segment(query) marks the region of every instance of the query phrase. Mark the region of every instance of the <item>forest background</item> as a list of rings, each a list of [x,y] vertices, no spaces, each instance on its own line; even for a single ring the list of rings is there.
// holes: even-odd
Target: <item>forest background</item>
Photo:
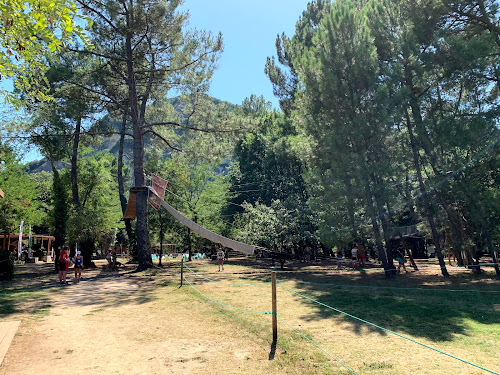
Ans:
[[[16,12],[16,1],[2,3],[2,78],[13,77],[16,91],[3,93],[6,101],[20,110],[18,117],[2,123],[0,139],[0,187],[6,194],[0,201],[0,232],[16,232],[21,220],[32,225],[35,232],[54,234],[57,246],[66,242],[82,250],[87,265],[93,252],[119,243],[134,248],[140,270],[151,266],[151,246],[163,242],[196,249],[209,245],[166,215],[152,210],[141,190],[153,172],[168,180],[166,201],[194,221],[219,234],[276,251],[300,252],[306,245],[329,249],[335,246],[349,247],[356,243],[373,248],[386,270],[393,268],[391,237],[418,232],[434,244],[444,277],[448,275],[442,254],[453,249],[460,264],[477,262],[481,255],[489,255],[498,275],[500,229],[498,129],[500,31],[498,1],[414,1],[346,0],[310,2],[297,22],[294,36],[278,35],[275,55],[263,66],[281,106],[278,111],[261,97],[251,95],[239,105],[208,96],[209,84],[223,50],[223,36],[186,27],[187,14],[179,9],[180,1],[109,1],[77,0],[74,4],[63,1],[22,2],[35,8]],[[45,158],[42,162],[22,165],[17,142],[36,145]],[[120,220],[132,185],[137,189],[137,219],[133,222]]]

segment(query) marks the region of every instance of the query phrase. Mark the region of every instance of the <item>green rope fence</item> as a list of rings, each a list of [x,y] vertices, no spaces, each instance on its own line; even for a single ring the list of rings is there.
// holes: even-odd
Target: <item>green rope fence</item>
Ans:
[[[490,370],[478,365],[445,352],[420,342],[398,333],[377,325],[348,313],[330,306],[306,296],[302,294],[285,287],[281,285],[277,284],[278,287],[303,298],[327,308],[369,325],[402,338],[447,356],[472,366],[493,374],[500,375],[500,373]]]
[[[190,272],[203,279],[212,282],[224,285],[239,286],[253,286],[268,285],[272,283],[270,282],[250,283],[227,283],[216,280],[211,279],[204,276],[198,273],[197,273],[188,266],[184,264],[184,267],[188,269]]]
[[[282,319],[277,315],[278,320],[282,322],[298,334],[324,353],[326,355],[338,363],[349,371],[353,374],[358,375],[356,372],[347,366],[327,351],[305,335],[300,331],[296,329],[283,319]],[[184,280],[199,294],[208,300],[214,303],[230,309],[233,309],[239,311],[259,314],[268,315],[273,315],[273,312],[259,311],[245,309],[226,304],[222,302],[215,300],[203,293],[193,285],[190,281],[183,277]],[[190,270],[195,274],[195,271]]]
[[[188,280],[184,277],[184,280],[198,293],[205,298],[209,300],[214,303],[218,304],[227,308],[236,310],[244,312],[267,315],[272,315],[272,312],[266,311],[258,311],[241,308],[226,304],[222,302],[213,299],[203,293],[199,290]]]
[[[311,298],[303,294],[276,283],[278,287],[300,297],[349,317],[356,320],[414,343],[426,348],[432,350],[449,357],[492,374],[500,375],[500,373],[483,367],[418,341],[360,318]],[[187,279],[183,275],[183,278],[195,291],[208,300],[212,302],[227,308],[245,312],[267,315],[273,315],[273,312],[265,311],[258,311],[241,308],[226,304],[211,298],[198,289]],[[276,313],[277,319],[319,349],[326,355],[341,365],[352,373],[357,375],[358,374],[317,344],[311,339],[295,328],[283,319]],[[429,291],[466,292],[485,292],[498,293],[499,291],[460,290],[444,289],[418,288],[408,288],[357,286],[359,287],[389,289],[414,290]],[[208,281],[228,285],[238,286],[261,285],[268,285],[273,283],[268,282],[243,284],[233,283],[224,283],[207,278],[197,273],[188,266],[184,265],[191,273],[197,276]],[[349,285],[325,284],[326,285],[331,285],[351,287],[357,287]],[[299,271],[284,271],[287,272],[301,272]]]

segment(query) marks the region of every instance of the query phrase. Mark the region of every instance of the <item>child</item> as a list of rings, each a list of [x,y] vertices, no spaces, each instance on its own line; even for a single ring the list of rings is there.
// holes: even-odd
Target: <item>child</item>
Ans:
[[[342,257],[342,252],[339,250],[338,250],[336,255],[337,263],[337,269],[339,270],[341,269],[342,261],[343,255]]]
[[[77,251],[74,260],[75,281],[78,284],[81,278],[81,274],[83,267],[83,259],[81,256],[81,252],[79,251]]]
[[[408,271],[405,266],[405,263],[406,261],[404,257],[403,251],[400,249],[399,248],[396,254],[396,258],[395,258],[398,262],[398,273],[400,273],[401,266],[402,266],[405,272],[408,273]]]

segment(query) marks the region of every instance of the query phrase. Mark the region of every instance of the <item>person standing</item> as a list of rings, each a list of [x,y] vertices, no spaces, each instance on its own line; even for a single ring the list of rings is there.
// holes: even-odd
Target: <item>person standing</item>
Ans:
[[[365,266],[366,252],[365,248],[363,247],[361,247],[358,251],[358,258],[360,266],[363,267]]]
[[[108,249],[106,254],[105,257],[107,261],[107,265],[108,269],[111,268],[112,263],[111,260],[111,251],[112,250]]]
[[[338,249],[336,256],[337,262],[337,269],[340,270],[342,266],[342,253],[339,247],[339,251]]]
[[[59,258],[59,283],[62,284],[68,284],[66,280],[66,276],[69,266],[69,260],[68,247],[66,246],[65,245],[61,252]]]
[[[352,264],[352,268],[357,268],[358,264],[358,257],[357,259],[358,253],[358,247],[356,243],[353,248],[351,250],[351,256]]]
[[[407,271],[405,264],[406,261],[404,255],[404,249],[400,248],[399,248],[396,253],[396,258],[395,258],[398,262],[398,268],[397,272],[400,273],[401,266],[404,270],[407,274],[408,273],[408,269]]]
[[[224,269],[224,261],[225,255],[223,250],[221,249],[223,248],[219,248],[217,254],[218,272],[221,272],[221,266],[223,271]]]
[[[81,255],[81,251],[78,250],[74,259],[75,283],[79,283],[80,279],[81,279],[81,275],[83,267],[83,259]]]
[[[116,271],[117,261],[117,254],[115,249],[113,249],[113,251],[111,253],[111,262],[113,272],[115,269]]]

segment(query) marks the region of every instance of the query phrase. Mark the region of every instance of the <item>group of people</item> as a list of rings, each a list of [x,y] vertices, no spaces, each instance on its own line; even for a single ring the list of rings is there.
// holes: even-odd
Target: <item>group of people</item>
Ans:
[[[367,257],[367,253],[364,247],[359,248],[356,243],[351,250],[351,261],[350,266],[354,269],[365,266],[366,259]],[[407,273],[409,272],[405,265],[406,261],[404,253],[404,249],[399,247],[394,254],[394,259],[398,262],[398,266],[397,270],[398,274],[401,270],[401,267]],[[337,261],[337,269],[341,269],[342,267],[343,253],[341,248],[339,247],[337,251],[336,257]]]
[[[107,252],[105,257],[108,263],[107,265],[109,269],[114,270],[116,269],[117,263],[117,254],[115,249],[111,250],[109,249]]]
[[[353,269],[360,267],[365,267],[366,257],[367,253],[364,247],[359,248],[356,243],[351,250],[351,262],[350,264]],[[338,247],[336,255],[337,263],[337,269],[341,269],[342,267],[343,253],[341,247]]]
[[[82,270],[84,268],[83,263],[83,258],[80,251],[78,250],[73,258],[70,258],[69,253],[69,246],[66,246],[58,248],[60,253],[58,262],[59,278],[59,284],[68,284],[66,279],[69,268],[71,261],[74,265],[75,279],[75,283],[79,283],[81,278]]]

